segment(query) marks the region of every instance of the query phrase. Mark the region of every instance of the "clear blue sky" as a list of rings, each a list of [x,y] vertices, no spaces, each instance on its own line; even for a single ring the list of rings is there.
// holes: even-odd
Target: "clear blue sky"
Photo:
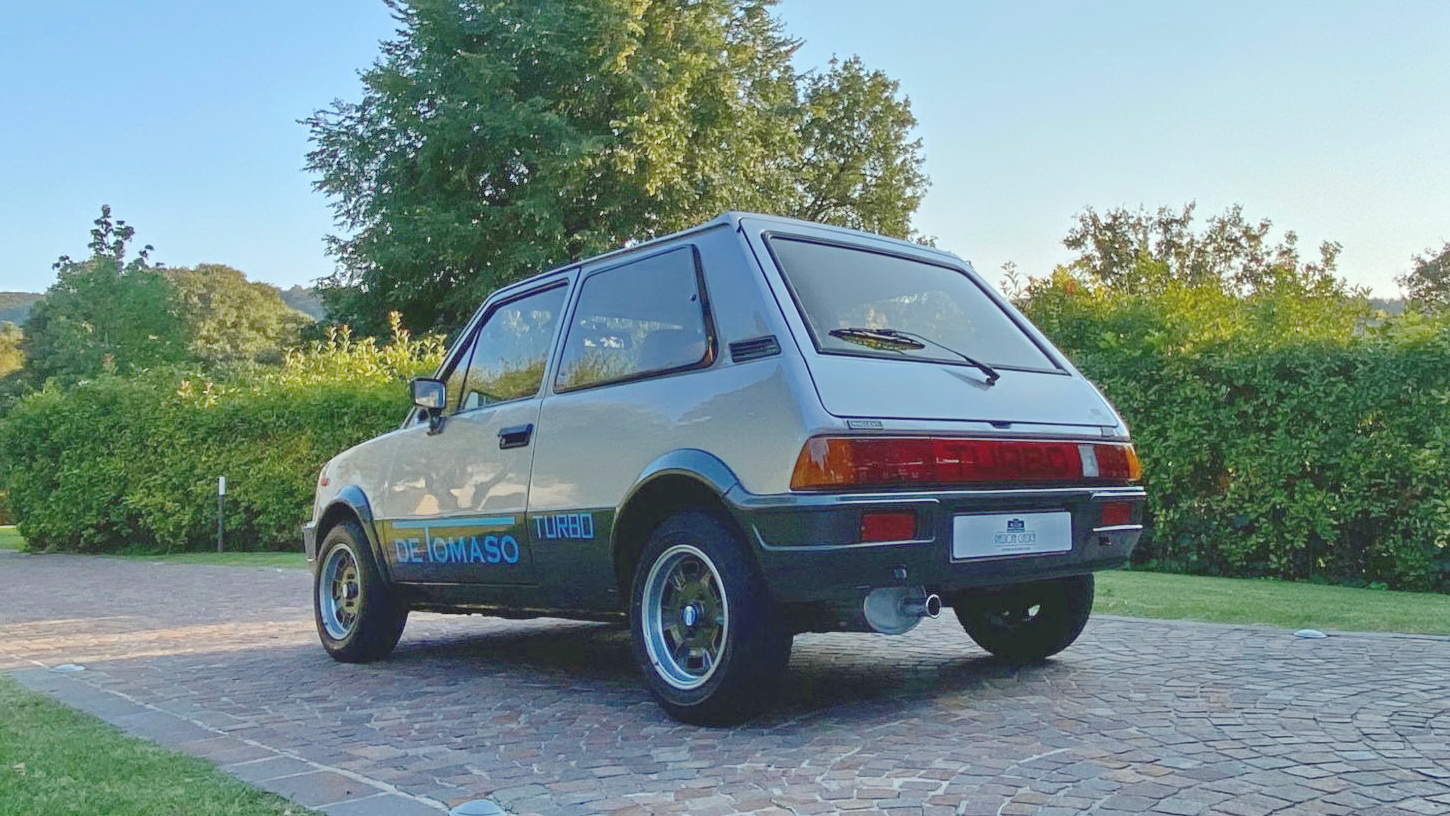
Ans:
[[[1388,296],[1412,255],[1450,239],[1450,3],[1433,0],[1217,0],[1197,2],[976,2],[940,0],[783,0],[778,9],[793,35],[803,38],[801,68],[853,53],[898,79],[915,106],[933,185],[916,223],[995,280],[1001,263],[1014,260],[1024,273],[1041,274],[1068,257],[1060,242],[1080,209],[1198,202],[1203,215],[1240,202],[1249,214],[1298,232],[1304,245],[1341,241],[1341,274]],[[279,286],[306,283],[332,270],[321,240],[331,228],[331,213],[302,170],[307,133],[296,121],[337,97],[358,97],[357,71],[371,62],[394,23],[376,0],[253,0],[247,3],[69,0],[32,3],[7,0],[0,22],[0,290],[41,291],[52,282],[55,256],[84,254],[90,222],[107,202],[168,265],[224,262]]]

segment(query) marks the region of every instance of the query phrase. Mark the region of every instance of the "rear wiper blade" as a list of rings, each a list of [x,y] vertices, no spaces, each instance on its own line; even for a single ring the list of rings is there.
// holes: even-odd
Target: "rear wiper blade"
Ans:
[[[993,367],[966,354],[924,336],[911,332],[893,329],[852,328],[830,330],[829,334],[834,337],[874,348],[893,351],[922,350],[929,344],[955,355],[987,376],[986,385],[993,385],[1000,377],[1000,373]]]
[[[923,350],[926,346],[922,343],[891,330],[880,330],[855,327],[831,330],[829,334],[834,337],[876,349],[896,351],[911,350]]]

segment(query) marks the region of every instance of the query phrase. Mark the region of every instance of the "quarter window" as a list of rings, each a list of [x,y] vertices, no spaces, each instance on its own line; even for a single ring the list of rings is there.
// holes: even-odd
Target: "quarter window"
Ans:
[[[709,365],[713,358],[713,345],[705,299],[700,283],[694,247],[683,247],[597,273],[584,280],[566,341],[556,388],[562,391]]]
[[[505,303],[494,309],[476,334],[462,382],[458,411],[467,411],[496,403],[526,398],[537,394],[541,385],[549,350],[565,301],[566,287],[558,286]]]

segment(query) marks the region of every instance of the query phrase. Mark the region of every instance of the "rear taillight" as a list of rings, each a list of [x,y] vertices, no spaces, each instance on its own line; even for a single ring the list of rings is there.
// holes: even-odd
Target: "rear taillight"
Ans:
[[[1133,504],[1128,502],[1109,502],[1101,505],[1101,526],[1106,527],[1122,526],[1132,524]]]
[[[797,459],[790,487],[796,491],[844,487],[888,487],[1000,483],[1100,482],[1123,483],[1141,479],[1141,467],[1131,444],[1112,443],[916,437],[816,437],[806,443]]]
[[[912,511],[867,511],[862,514],[858,539],[862,542],[877,542],[909,540],[916,538],[916,514]]]

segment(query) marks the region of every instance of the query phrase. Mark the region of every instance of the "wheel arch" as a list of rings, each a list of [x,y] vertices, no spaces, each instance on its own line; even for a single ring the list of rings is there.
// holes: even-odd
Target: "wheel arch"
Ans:
[[[651,531],[666,518],[683,509],[698,508],[713,512],[739,531],[740,526],[724,497],[739,481],[730,468],[712,454],[696,449],[682,449],[660,456],[644,470],[616,513],[611,533],[612,551],[616,582],[621,598],[628,598],[636,564]]]
[[[320,544],[332,528],[349,520],[356,521],[363,532],[368,546],[381,573],[388,582],[392,583],[392,576],[378,535],[371,505],[362,489],[354,485],[348,485],[337,493],[319,517],[317,525],[317,540]]]

